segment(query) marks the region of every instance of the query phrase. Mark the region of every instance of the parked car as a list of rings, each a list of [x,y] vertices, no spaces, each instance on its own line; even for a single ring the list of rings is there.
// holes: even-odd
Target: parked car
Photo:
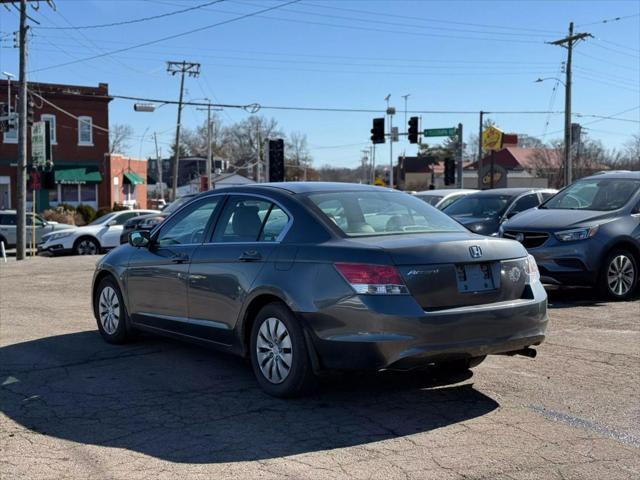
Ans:
[[[107,343],[124,343],[138,329],[201,343],[250,358],[259,385],[269,394],[286,397],[304,392],[319,371],[336,369],[412,369],[434,364],[465,370],[479,364],[487,354],[520,353],[531,356],[536,352],[529,347],[542,343],[547,325],[546,294],[538,276],[535,261],[518,242],[473,234],[445,214],[404,193],[374,186],[313,182],[296,182],[232,187],[203,193],[151,231],[132,231],[129,243],[111,252],[98,262],[92,285],[93,308],[100,334]]]
[[[458,201],[446,207],[443,211],[475,233],[490,236],[497,236],[500,224],[520,212],[536,207],[555,194],[558,190],[535,188],[498,188],[496,189],[486,190],[467,195]]]
[[[71,253],[81,255],[93,255],[118,246],[123,224],[129,219],[137,216],[160,212],[151,210],[125,210],[106,214],[85,226],[53,232],[42,236],[42,240],[38,247],[38,251],[54,254],[65,253]]]
[[[436,189],[432,190],[428,190],[415,193],[415,196],[440,210],[442,210],[451,204],[465,196],[472,193],[475,193],[479,190],[467,189]]]
[[[555,284],[599,286],[602,292],[615,299],[625,299],[632,295],[637,286],[640,266],[640,171],[603,173],[581,179],[568,186],[538,208],[517,215],[501,226],[501,236],[520,241],[537,260],[544,283]]]
[[[28,246],[32,241],[32,236],[33,228],[35,228],[36,245],[40,242],[43,236],[49,233],[60,230],[73,229],[75,225],[63,224],[53,221],[48,221],[37,214],[35,216],[29,212],[26,216],[27,229],[26,230],[26,241]],[[16,244],[16,237],[17,215],[16,210],[0,210],[0,242],[4,242],[5,248],[13,248]]]
[[[128,234],[136,229],[143,230],[151,230],[156,225],[161,222],[170,214],[185,204],[190,200],[194,198],[197,194],[188,194],[179,198],[165,206],[160,212],[147,215],[142,215],[129,219],[124,225],[120,237],[120,244],[128,243]]]

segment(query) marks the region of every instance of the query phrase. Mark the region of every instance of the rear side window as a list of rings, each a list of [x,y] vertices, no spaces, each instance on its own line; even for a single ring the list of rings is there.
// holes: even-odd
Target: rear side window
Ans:
[[[288,215],[279,207],[270,201],[247,196],[232,196],[227,203],[219,219],[214,236],[214,242],[250,242],[263,241],[270,242],[277,241],[289,221]]]
[[[7,225],[14,226],[17,224],[16,215],[10,214],[3,214],[5,215],[0,215],[0,224],[3,225]]]

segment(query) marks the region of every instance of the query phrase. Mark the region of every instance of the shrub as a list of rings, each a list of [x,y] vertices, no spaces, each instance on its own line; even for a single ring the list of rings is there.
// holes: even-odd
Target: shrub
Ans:
[[[76,208],[76,212],[82,217],[84,224],[88,224],[92,222],[96,217],[96,213],[95,209],[88,205],[81,204]]]
[[[61,208],[67,211],[74,212],[76,211],[76,207],[73,206],[65,203],[58,203],[57,207],[55,208]]]
[[[130,208],[124,205],[116,203],[114,203],[112,211],[120,211],[129,210]]]
[[[57,208],[45,210],[42,215],[45,220],[54,221],[61,223],[73,225],[77,225],[76,220],[76,215],[74,211],[68,209],[63,206],[58,206]]]
[[[97,210],[97,211],[94,218],[96,219],[101,217],[109,213],[111,213],[111,210],[107,208],[101,208]]]

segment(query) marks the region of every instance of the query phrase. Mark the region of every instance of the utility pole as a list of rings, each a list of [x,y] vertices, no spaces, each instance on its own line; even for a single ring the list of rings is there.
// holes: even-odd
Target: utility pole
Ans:
[[[572,102],[571,97],[572,75],[572,52],[574,44],[581,40],[593,36],[589,33],[580,33],[574,34],[574,25],[572,21],[569,26],[569,31],[568,36],[552,42],[547,42],[553,45],[560,46],[567,49],[565,92],[564,146],[564,164],[565,162],[564,176],[565,186],[572,182],[572,178],[571,137],[571,110]]]
[[[27,13],[26,12],[27,4],[26,0],[20,0],[20,15],[19,38],[20,43],[19,52],[19,93],[18,110],[19,114],[18,129],[18,152],[17,175],[17,199],[16,260],[23,260],[26,256],[26,193],[27,145],[27,77],[26,72],[27,50],[27,35],[28,27],[26,24]]]
[[[160,191],[160,198],[164,200],[163,174],[163,167],[161,155],[159,151],[156,132],[154,132],[154,136],[156,156],[157,168],[158,172],[158,176],[157,180]]]
[[[211,144],[212,140],[211,110],[211,103],[207,107],[207,155],[206,168],[207,186],[207,190],[211,190],[212,159],[212,148]]]
[[[176,201],[178,182],[180,147],[181,115],[183,106],[184,82],[184,76],[187,74],[192,77],[197,77],[200,73],[200,64],[191,62],[181,61],[183,62],[167,61],[167,71],[173,75],[178,73],[181,75],[179,99],[176,128],[175,149],[172,184],[172,200]]]
[[[483,126],[483,120],[484,112],[480,110],[479,115],[479,119],[478,142],[478,188],[482,190],[482,179],[481,174],[482,176],[483,162],[482,134]]]
[[[463,125],[459,122],[457,130],[457,136],[458,142],[457,147],[457,188],[463,188],[463,152],[464,148],[463,137]]]

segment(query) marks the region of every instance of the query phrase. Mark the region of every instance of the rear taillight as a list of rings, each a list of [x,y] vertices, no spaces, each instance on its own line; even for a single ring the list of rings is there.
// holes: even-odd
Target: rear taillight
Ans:
[[[347,263],[336,263],[335,266],[338,271],[358,294],[387,295],[408,294],[408,290],[402,278],[394,266]]]
[[[532,255],[528,255],[526,261],[526,269],[527,279],[526,283],[529,284],[540,280],[540,274],[535,259]]]

